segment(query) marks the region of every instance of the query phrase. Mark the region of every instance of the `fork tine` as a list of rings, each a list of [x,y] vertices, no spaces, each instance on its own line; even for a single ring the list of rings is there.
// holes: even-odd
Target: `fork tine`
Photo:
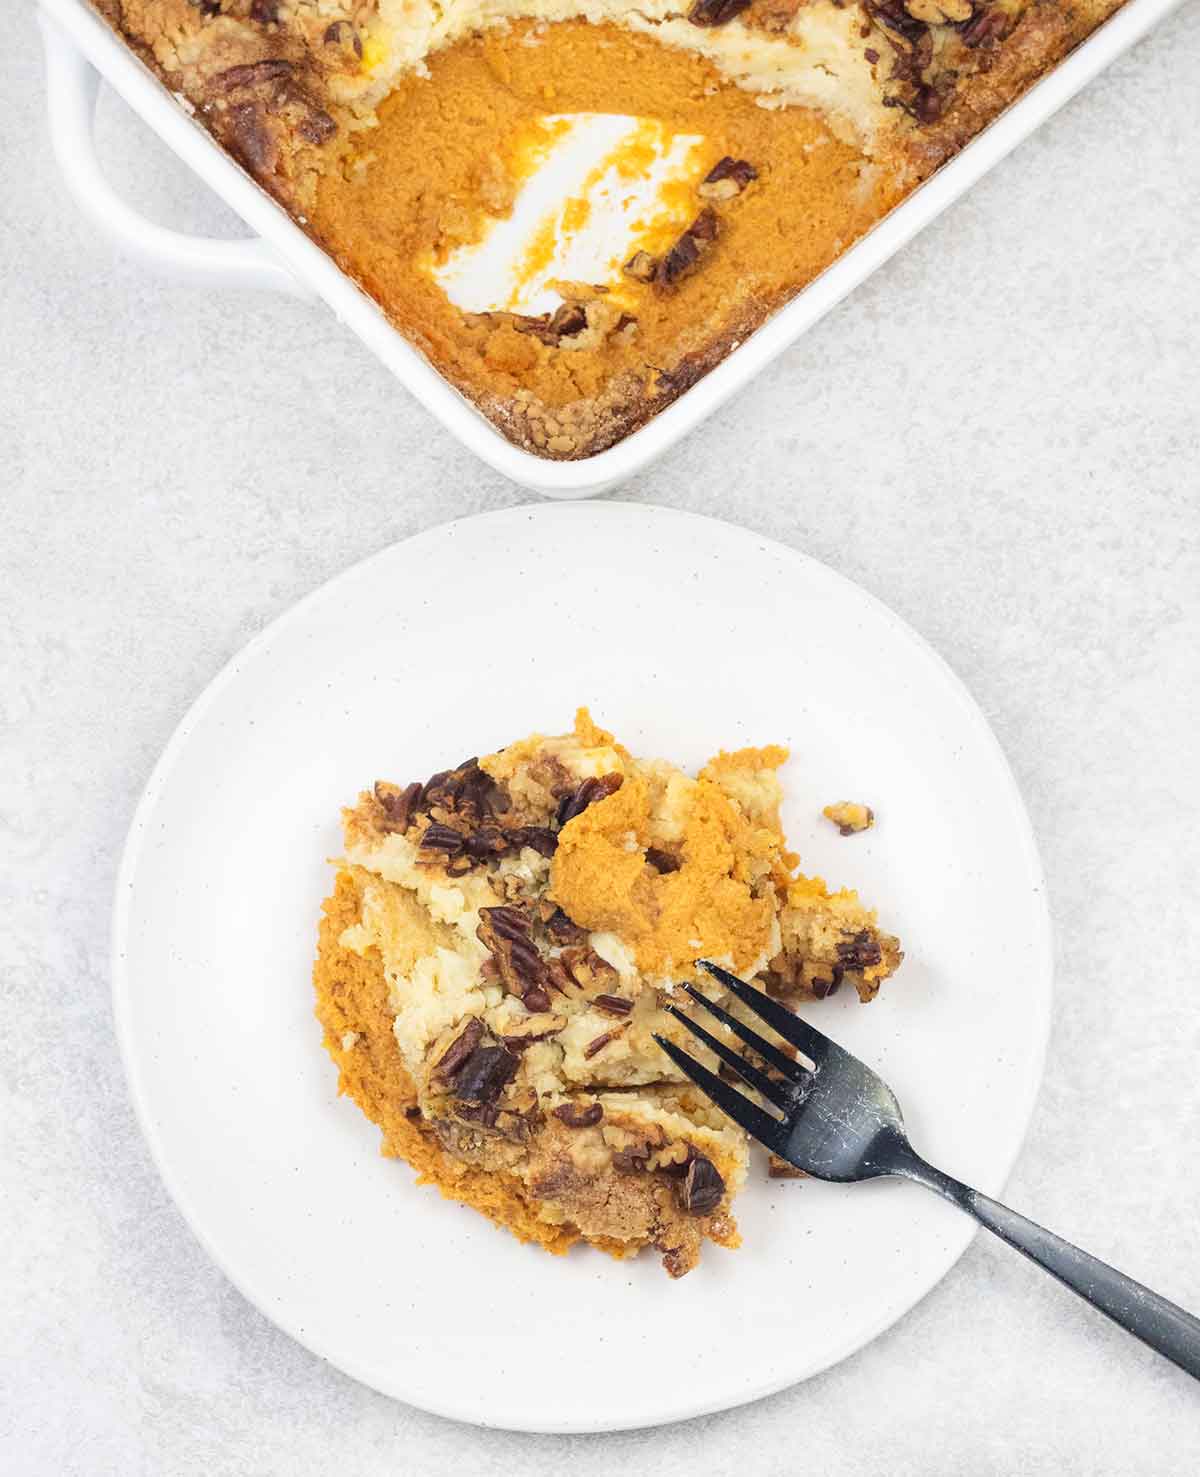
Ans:
[[[690,997],[731,1030],[745,1043],[791,1080],[798,1083],[810,1078],[812,1074],[808,1069],[790,1058],[727,1011],[709,999],[692,985],[686,983],[683,987]]]
[[[832,1040],[766,994],[756,989],[728,971],[706,960],[700,960],[698,965],[722,984],[782,1036],[806,1055],[818,1068],[825,1061],[845,1054]]]
[[[749,1085],[780,1110],[786,1111],[794,1105],[798,1090],[788,1084],[774,1081],[759,1069],[687,1016],[675,1006],[667,1005],[665,1011],[676,1019],[711,1050]]]
[[[786,1126],[752,1102],[748,1098],[696,1061],[674,1043],[656,1033],[654,1039],[686,1076],[705,1092],[713,1102],[748,1133],[774,1152],[782,1153],[786,1140]]]

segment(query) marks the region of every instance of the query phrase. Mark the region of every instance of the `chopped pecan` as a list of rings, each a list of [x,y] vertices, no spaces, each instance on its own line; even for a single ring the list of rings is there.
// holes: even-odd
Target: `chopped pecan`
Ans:
[[[434,1068],[434,1076],[444,1080],[453,1077],[463,1066],[478,1046],[483,1036],[483,1024],[479,1018],[473,1016],[467,1023],[465,1028],[440,1057]]]
[[[1011,17],[998,6],[981,8],[963,28],[960,34],[964,45],[971,49],[976,49],[1003,39],[1007,35],[1012,23]]]
[[[332,22],[326,29],[323,36],[323,43],[351,49],[357,58],[361,60],[363,53],[362,42],[357,30],[348,20],[343,19]]]
[[[648,864],[661,874],[668,874],[678,871],[681,865],[681,861],[670,853],[656,847],[647,847],[645,857]]]
[[[464,849],[466,839],[462,833],[448,826],[432,821],[419,838],[418,846],[423,850],[443,852],[449,855],[455,855]]]
[[[579,927],[566,913],[563,909],[548,898],[543,898],[541,905],[543,923],[549,935],[561,944],[578,943],[587,937],[586,931]]]
[[[306,101],[307,111],[297,125],[297,132],[307,141],[315,145],[324,145],[338,132],[337,124],[331,115],[324,110]]]
[[[919,90],[914,107],[914,114],[918,121],[925,124],[933,123],[943,115],[948,95],[931,86],[924,86]]]
[[[748,161],[727,156],[720,159],[697,188],[697,193],[704,199],[726,200],[737,196],[754,180],[758,177],[757,172]]]
[[[564,1104],[553,1110],[556,1117],[570,1128],[584,1128],[596,1125],[604,1118],[603,1108],[601,1104],[594,1102],[586,1105],[571,1103]]]
[[[386,830],[400,832],[407,830],[415,811],[423,787],[418,783],[413,783],[402,789],[388,782],[378,781],[374,787],[375,798],[383,808],[386,816]]]
[[[553,857],[557,847],[557,836],[550,828],[538,826],[523,826],[509,832],[510,844],[518,849],[528,846],[537,851],[544,857]]]
[[[710,207],[705,207],[682,235],[676,241],[659,263],[655,280],[657,285],[664,288],[672,288],[693,269],[715,240],[719,230],[718,216]]]
[[[214,75],[211,85],[225,91],[231,91],[241,87],[279,80],[291,76],[293,69],[292,63],[282,59],[266,59],[261,61],[230,67]]]
[[[249,14],[251,20],[263,25],[273,24],[279,20],[279,0],[252,0]]]
[[[491,950],[495,946],[485,934],[485,929],[497,938],[509,941],[527,939],[531,929],[531,919],[522,909],[509,906],[481,908],[481,922],[477,932],[480,939]]]
[[[880,964],[882,960],[882,952],[878,939],[873,936],[869,930],[862,930],[847,941],[839,941],[837,945],[839,960],[844,969],[860,970]]]
[[[689,1163],[686,1174],[680,1185],[679,1200],[684,1210],[690,1214],[700,1216],[711,1214],[718,1207],[725,1193],[725,1183],[711,1161],[703,1155],[697,1153]]]
[[[911,41],[926,30],[924,22],[916,19],[906,10],[902,0],[865,0],[866,9],[871,18],[886,29]]]
[[[465,849],[470,856],[477,860],[485,860],[501,856],[509,849],[510,841],[508,835],[495,825],[488,824],[469,834],[465,839]]]
[[[486,1128],[492,1128],[496,1123],[500,1111],[495,1103],[464,1103],[460,1101],[455,1112],[459,1118],[468,1122],[477,1123]]]
[[[583,1050],[584,1058],[590,1060],[614,1040],[619,1038],[629,1026],[627,1025],[614,1028],[593,1039]]]
[[[557,347],[565,340],[573,339],[589,327],[591,321],[585,303],[574,301],[562,303],[552,314],[529,315],[506,313],[492,315],[512,325],[516,331],[529,334],[550,347]]]
[[[454,1085],[455,1096],[464,1101],[488,1104],[494,1103],[505,1086],[515,1073],[518,1066],[517,1058],[502,1046],[480,1046],[475,1048],[456,1073]]]
[[[595,1007],[607,1014],[620,1017],[628,1016],[633,1008],[633,1001],[625,997],[609,994],[599,994],[593,998],[592,1003]]]
[[[549,980],[546,965],[531,937],[532,919],[523,909],[510,906],[480,908],[480,922],[476,934],[496,959],[504,986],[511,992],[525,997],[532,991],[538,991],[535,1000],[545,999],[545,1009],[550,1003],[544,992]]]
[[[550,317],[548,327],[551,334],[557,339],[573,336],[586,328],[588,323],[586,310],[581,303],[574,302],[561,304]]]
[[[494,813],[500,811],[498,786],[479,766],[475,757],[462,762],[456,769],[438,772],[425,781],[421,791],[420,808],[432,811],[438,809],[448,816],[458,817],[474,826],[492,818]]]
[[[506,1028],[500,1038],[509,1049],[519,1049],[558,1034],[567,1025],[567,1018],[561,1015],[542,1012]],[[529,1006],[529,995],[525,999],[525,1004]]]
[[[614,772],[603,776],[585,779],[572,791],[562,796],[557,811],[556,820],[560,829],[579,815],[591,804],[610,795],[620,788],[623,781],[623,774]]]
[[[751,0],[695,0],[687,16],[688,21],[699,27],[712,27],[724,25],[749,7]]]
[[[812,965],[813,974],[806,980],[815,998],[820,999],[828,998],[836,993],[844,976],[844,967],[841,963],[830,965]],[[804,967],[804,974],[808,976],[809,966],[807,963]]]
[[[556,961],[568,977],[570,984],[579,989],[590,989],[599,984],[615,984],[619,977],[616,969],[588,946],[577,945],[564,948]]]
[[[231,146],[252,173],[259,177],[272,173],[278,160],[278,152],[274,138],[266,123],[263,108],[253,100],[231,106],[226,116]]]
[[[624,264],[623,271],[628,275],[639,281],[648,283],[653,281],[657,272],[658,262],[650,253],[644,250],[639,250]]]
[[[540,986],[535,985],[524,992],[523,1002],[528,1010],[532,1013],[544,1013],[550,1009],[551,1000],[547,990]]]

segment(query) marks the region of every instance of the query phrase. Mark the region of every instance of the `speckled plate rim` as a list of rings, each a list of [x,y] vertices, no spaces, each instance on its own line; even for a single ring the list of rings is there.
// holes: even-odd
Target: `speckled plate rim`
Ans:
[[[204,1226],[204,1214],[183,1189],[154,1124],[133,1035],[133,998],[127,956],[136,873],[156,807],[195,728],[241,671],[313,607],[331,601],[372,566],[386,560],[399,545],[393,544],[355,563],[296,602],[249,641],[217,672],[179,722],[154,766],[135,809],[118,868],[112,916],[111,963],[115,1031],[132,1104],[153,1161],[175,1205],[205,1252],[243,1297],[267,1319],[313,1353],[370,1388],[440,1416],[476,1426],[550,1434],[581,1434],[648,1428],[700,1417],[752,1403],[818,1375],[870,1344],[926,1297],[957,1263],[976,1234],[976,1224],[964,1215],[942,1260],[892,1304],[882,1306],[877,1319],[830,1343],[819,1359],[762,1380],[741,1382],[732,1370],[727,1393],[702,1401],[672,1390],[653,1416],[596,1415],[589,1418],[488,1421],[450,1393],[441,1401],[387,1386],[343,1349],[332,1353],[280,1309],[271,1309],[232,1267]],[[1032,894],[1036,896],[1034,949],[1039,960],[1033,1009],[1026,1018],[1029,1044],[1025,1077],[1008,1085],[1012,1144],[997,1173],[977,1186],[994,1196],[1002,1190],[1025,1142],[1043,1077],[1051,1027],[1053,987],[1053,938],[1043,870],[1027,809],[1004,751],[967,687],[931,644],[874,595],[829,566],[789,546],[721,520],[659,506],[610,500],[602,502],[564,502],[523,505],[452,520],[401,540],[400,544],[436,543],[461,524],[522,518],[622,517],[630,513],[716,525],[725,537],[773,552],[838,583],[882,621],[940,678],[966,725],[989,755],[1019,835]]]

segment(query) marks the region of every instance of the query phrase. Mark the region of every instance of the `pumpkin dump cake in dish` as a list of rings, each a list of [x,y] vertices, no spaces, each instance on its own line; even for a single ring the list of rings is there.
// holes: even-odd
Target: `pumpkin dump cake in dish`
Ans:
[[[582,457],[608,446],[674,399],[815,276],[1109,14],[1120,0],[92,0],[210,129],[368,293],[436,368],[517,444],[548,457]]]
[[[321,922],[315,976],[318,1015],[343,1088],[382,1130],[383,1153],[408,1161],[424,1180],[550,1252],[584,1240],[620,1258],[654,1246],[673,1277],[696,1266],[704,1240],[735,1247],[739,1238],[730,1205],[750,1172],[746,1137],[679,1074],[652,1038],[655,1031],[697,1047],[663,1008],[702,956],[723,964],[789,1002],[821,998],[846,987],[868,1001],[901,961],[899,946],[855,895],[798,874],[779,825],[781,748],[720,753],[694,779],[665,761],[637,759],[581,710],[569,735],[528,737],[496,753],[407,785],[379,782],[344,814],[344,853]]]

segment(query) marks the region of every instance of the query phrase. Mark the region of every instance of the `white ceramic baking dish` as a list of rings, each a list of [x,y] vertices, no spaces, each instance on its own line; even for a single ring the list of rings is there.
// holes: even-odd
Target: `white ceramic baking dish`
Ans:
[[[1090,80],[1177,6],[1181,0],[1129,0],[1108,22],[849,251],[672,405],[613,448],[571,463],[547,461],[513,446],[390,325],[382,312],[234,161],[83,0],[40,0],[51,136],[58,163],[81,208],[126,251],[174,278],[212,286],[270,288],[327,304],[446,428],[494,469],[527,488],[551,497],[581,497],[607,490],[639,472],[728,399]],[[101,75],[186,163],[219,194],[255,233],[249,240],[225,241],[181,235],[144,220],[108,188],[95,153],[91,121]]]

